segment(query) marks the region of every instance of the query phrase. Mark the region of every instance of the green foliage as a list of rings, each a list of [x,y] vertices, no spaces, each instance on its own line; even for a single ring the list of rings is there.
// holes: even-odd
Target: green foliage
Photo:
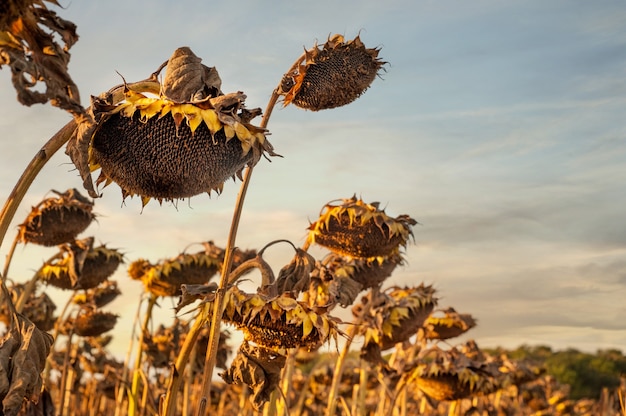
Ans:
[[[545,367],[547,374],[552,375],[560,384],[568,384],[570,388],[570,399],[588,398],[595,399],[599,398],[603,388],[613,389],[620,385],[620,376],[626,376],[626,356],[618,349],[599,350],[594,354],[586,353],[572,348],[562,351],[553,351],[549,346],[533,346],[523,345],[514,350],[508,351],[498,348],[491,353],[505,353],[511,358],[521,360],[530,360]]]

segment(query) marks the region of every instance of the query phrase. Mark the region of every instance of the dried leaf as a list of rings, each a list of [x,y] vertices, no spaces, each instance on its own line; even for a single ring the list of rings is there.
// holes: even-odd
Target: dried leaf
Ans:
[[[62,19],[46,7],[43,1],[25,1],[20,4],[13,2],[8,7],[16,7],[12,12],[0,19],[0,32],[4,41],[0,43],[0,66],[8,64],[12,73],[12,80],[20,102],[28,106],[49,101],[54,105],[68,111],[74,115],[84,114],[84,109],[80,103],[79,91],[69,74],[67,66],[70,58],[69,49],[78,39],[75,26],[72,22]],[[40,83],[45,84],[45,90],[41,92]],[[56,41],[59,37],[63,41],[63,46]]]
[[[54,338],[47,333],[38,330],[33,323],[20,314],[14,314],[14,324],[9,332],[4,338],[0,347],[0,396],[2,400],[3,412],[4,416],[14,416],[18,414],[25,399],[36,402],[41,394],[42,384],[41,372],[42,372]]]
[[[182,295],[175,309],[177,314],[183,307],[192,303],[200,299],[211,302],[215,299],[215,292],[219,286],[215,282],[211,282],[205,285],[197,284],[182,284],[181,289]]]
[[[282,370],[285,365],[286,357],[270,349],[256,346],[252,346],[245,341],[241,346],[229,369],[221,375],[225,382],[231,384],[246,384],[252,391],[251,402],[257,411],[261,410],[264,404],[268,401],[273,390],[277,388],[280,380],[280,375]]]
[[[315,267],[315,258],[300,248],[296,249],[296,254],[290,263],[282,268],[279,273],[275,283],[277,289],[277,293],[281,294],[285,292],[292,292],[295,298],[301,292],[308,289],[310,281],[310,275]]]
[[[180,103],[183,102],[194,102],[203,101],[211,97],[215,97],[221,94],[221,80],[217,71],[214,67],[208,67],[200,63],[202,59],[195,55],[189,47],[182,47],[175,50],[168,62],[165,76],[162,87],[162,95],[170,100]]]

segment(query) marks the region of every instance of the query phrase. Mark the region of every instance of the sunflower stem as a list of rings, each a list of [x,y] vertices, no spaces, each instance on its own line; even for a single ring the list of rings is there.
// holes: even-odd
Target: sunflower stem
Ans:
[[[328,402],[326,412],[326,416],[334,416],[336,413],[338,401],[338,397],[337,396],[343,373],[344,372],[346,359],[350,349],[351,344],[358,332],[359,328],[365,317],[369,312],[378,294],[378,287],[370,288],[370,301],[364,306],[359,315],[352,323],[348,331],[347,338],[343,348],[336,362],[331,386],[328,398]]]
[[[211,306],[213,309],[210,319],[209,328],[210,328],[209,339],[205,360],[204,375],[202,383],[202,388],[200,396],[200,400],[207,404],[205,409],[201,409],[207,416],[210,408],[210,398],[212,379],[216,361],[219,344],[220,332],[220,327],[224,306],[225,291],[228,285],[230,272],[232,266],[236,237],[247,191],[253,170],[253,166],[248,166],[245,172],[244,176],[236,202],[227,243],[225,250],[225,255],[223,263],[221,277],[214,301],[211,305],[207,303],[203,310],[203,316],[207,316]],[[277,102],[280,95],[278,86],[273,92],[271,97],[268,103],[259,128],[266,128],[273,109]]]
[[[167,391],[160,407],[160,416],[173,416],[177,414],[176,410],[177,396],[181,386],[183,373],[201,330],[205,322],[204,307],[198,315],[195,320],[187,335],[179,353],[176,362],[171,371],[170,381],[168,385]]]
[[[129,403],[128,416],[134,416],[138,405],[138,393],[141,376],[142,354],[143,356],[144,336],[148,331],[148,327],[151,319],[153,307],[156,303],[157,297],[156,295],[151,294],[147,305],[145,318],[142,327],[141,332],[139,335],[139,340],[135,359],[132,383],[131,388],[131,393],[129,399]]]

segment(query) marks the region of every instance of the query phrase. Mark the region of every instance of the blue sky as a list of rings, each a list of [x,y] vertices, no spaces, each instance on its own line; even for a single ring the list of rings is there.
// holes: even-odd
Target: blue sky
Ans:
[[[301,245],[308,225],[326,202],[356,194],[368,202],[380,201],[389,215],[409,214],[421,223],[414,228],[415,243],[406,250],[407,265],[393,275],[387,284],[434,284],[441,296],[440,305],[476,316],[479,325],[467,334],[482,346],[537,344],[593,350],[600,348],[626,348],[626,25],[626,4],[622,1],[445,1],[275,2],[270,9],[264,1],[215,2],[117,1],[102,2],[62,2],[66,8],[58,13],[77,24],[80,40],[72,49],[70,68],[84,101],[121,82],[116,70],[130,82],[148,77],[179,46],[190,46],[206,65],[218,67],[225,92],[241,90],[248,94],[247,106],[263,108],[278,81],[303,50],[337,32],[351,38],[359,34],[367,47],[380,47],[387,70],[359,100],[343,108],[315,113],[291,107],[276,109],[270,122],[271,141],[283,158],[260,162],[253,175],[238,239],[239,247],[258,248],[275,239],[286,238]],[[128,260],[173,257],[194,241],[214,240],[219,246],[225,243],[239,183],[228,182],[221,197],[201,195],[174,206],[151,203],[143,211],[137,198],[122,205],[119,188],[112,184],[95,204],[100,219],[84,233],[125,252]],[[49,106],[22,107],[16,102],[8,68],[0,72],[2,151],[0,157],[0,196],[8,195],[19,175],[41,145],[70,119],[65,113]],[[62,151],[48,164],[31,189],[15,220],[15,226],[50,189],[80,188],[81,183]],[[11,271],[12,278],[27,280],[52,250],[29,246],[18,249]],[[134,314],[142,286],[126,277],[124,267],[116,274],[126,296],[112,305],[128,324]],[[279,269],[292,253],[286,248],[277,248],[269,252]],[[171,317],[168,301],[162,302],[162,319]],[[4,243],[0,254],[3,259],[10,244]]]

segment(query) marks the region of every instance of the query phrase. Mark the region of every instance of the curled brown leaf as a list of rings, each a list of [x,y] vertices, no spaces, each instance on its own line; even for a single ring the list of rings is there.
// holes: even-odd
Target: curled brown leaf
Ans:
[[[0,398],[2,402],[3,416],[14,416],[18,414],[22,406],[24,399],[35,402],[39,399],[42,388],[42,372],[54,338],[48,333],[40,331],[31,321],[19,314],[15,314],[13,324],[10,331],[4,337],[0,346]]]

